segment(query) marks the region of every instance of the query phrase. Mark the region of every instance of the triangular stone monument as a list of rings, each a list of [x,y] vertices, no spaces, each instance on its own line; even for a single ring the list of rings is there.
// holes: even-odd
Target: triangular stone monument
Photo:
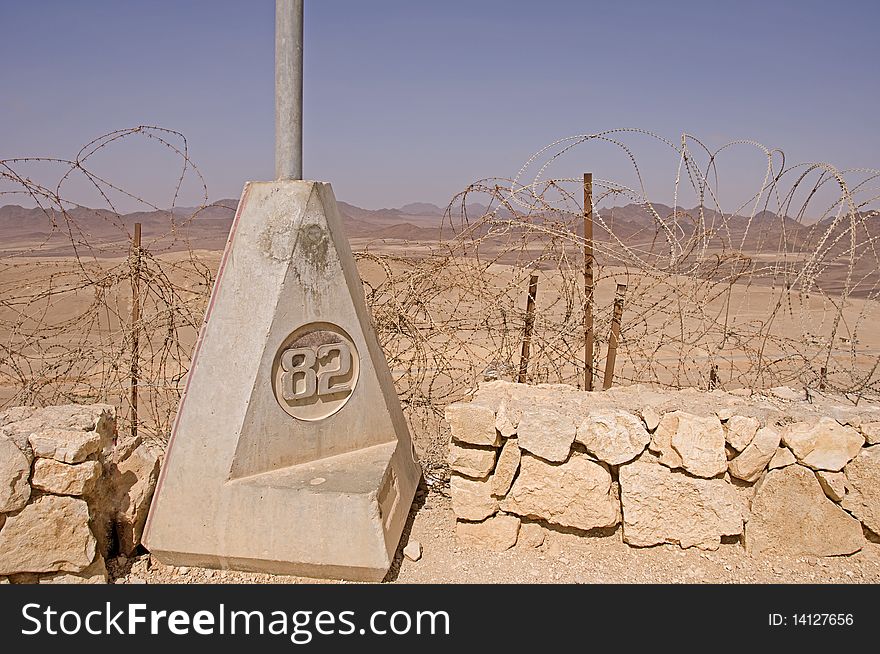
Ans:
[[[144,544],[163,563],[360,580],[380,580],[386,575],[397,547],[421,473],[384,355],[376,338],[330,184],[302,181],[248,182],[243,193],[216,280],[146,526]]]

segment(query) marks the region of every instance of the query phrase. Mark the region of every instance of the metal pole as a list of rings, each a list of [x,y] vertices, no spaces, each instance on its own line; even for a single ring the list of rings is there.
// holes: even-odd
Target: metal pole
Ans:
[[[622,318],[624,298],[627,288],[626,284],[618,284],[614,304],[610,335],[603,384],[603,390],[608,390],[612,385]]]
[[[585,354],[585,390],[592,391],[594,374],[593,365],[594,339],[592,305],[594,289],[593,266],[593,242],[592,173],[584,173],[584,245],[583,252],[585,305],[584,306]]]
[[[276,180],[302,180],[303,48],[303,0],[276,0],[275,55],[275,160]]]
[[[137,437],[138,409],[138,382],[139,372],[138,368],[139,348],[139,333],[140,311],[139,290],[141,250],[141,223],[134,223],[134,237],[132,245],[132,279],[131,283],[132,297],[131,315],[132,349],[130,371],[131,433],[132,437]]]
[[[534,323],[535,305],[538,281],[538,275],[531,275],[528,294],[525,321],[519,372],[517,382],[524,383],[527,381],[527,372],[530,353],[530,343],[532,335]]]

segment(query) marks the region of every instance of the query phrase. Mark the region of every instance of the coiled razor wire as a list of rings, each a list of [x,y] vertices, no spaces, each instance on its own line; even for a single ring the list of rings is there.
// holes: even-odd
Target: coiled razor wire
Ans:
[[[615,284],[628,285],[614,383],[676,387],[764,388],[785,385],[833,391],[853,400],[879,394],[880,333],[876,328],[880,269],[876,241],[880,234],[877,169],[838,169],[826,163],[786,164],[783,152],[752,141],[734,141],[714,150],[687,133],[677,143],[641,129],[619,129],[561,139],[535,153],[512,178],[488,178],[473,182],[450,202],[434,239],[352,239],[374,325],[414,432],[436,434],[444,406],[468,395],[484,379],[514,379],[519,368],[528,281],[533,273],[540,277],[527,378],[530,383],[584,384],[584,310],[593,312],[596,349],[590,354],[595,370],[603,369]],[[126,407],[133,334],[140,337],[140,427],[159,440],[167,438],[219,259],[192,247],[192,221],[209,206],[207,190],[179,132],[144,126],[105,135],[88,145],[73,159],[0,159],[1,195],[25,194],[51,224],[51,234],[24,251],[0,253],[0,385],[7,388],[4,405],[109,400]],[[95,153],[137,136],[168,149],[181,163],[170,209],[156,207],[88,169],[88,161]],[[140,249],[141,319],[134,325],[129,321],[133,260],[122,244],[130,241],[131,227],[110,199],[119,194],[167,217],[167,228]],[[721,204],[721,169],[729,152],[746,148],[761,157],[760,184],[745,201],[725,211]],[[64,198],[65,185],[74,174],[87,179],[106,205],[94,211],[116,240],[91,235]],[[639,168],[639,141],[647,139],[669,155],[671,208],[649,198],[648,173]],[[570,163],[597,162],[593,189],[594,294],[588,299],[584,287],[583,175]],[[606,179],[590,148],[599,144],[623,155],[629,170],[625,180]],[[173,211],[182,185],[191,178],[204,190],[204,203],[191,215]],[[42,186],[19,170],[33,163],[65,167],[57,184]],[[74,255],[32,262],[64,239]],[[422,444],[426,457],[440,459],[442,438],[427,437]]]

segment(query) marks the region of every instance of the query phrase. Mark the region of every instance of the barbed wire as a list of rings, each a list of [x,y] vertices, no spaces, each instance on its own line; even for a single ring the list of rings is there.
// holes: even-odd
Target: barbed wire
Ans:
[[[526,379],[532,383],[567,383],[583,387],[586,362],[584,335],[585,310],[592,312],[596,347],[589,357],[595,370],[603,369],[616,285],[626,283],[625,307],[614,379],[617,384],[640,383],[672,387],[763,388],[782,385],[819,388],[847,395],[853,401],[879,392],[880,335],[875,328],[880,270],[876,240],[880,235],[878,170],[841,170],[824,163],[786,165],[783,152],[743,139],[713,150],[686,133],[677,143],[643,130],[621,129],[563,139],[536,152],[513,177],[477,180],[451,200],[433,238],[353,239],[366,297],[403,406],[427,460],[442,467],[444,443],[440,418],[447,403],[466,397],[482,379],[515,378],[519,367],[529,277],[539,275],[539,290]],[[21,219],[47,221],[48,233],[36,235],[29,246],[0,251],[0,400],[4,405],[69,401],[110,401],[122,406],[123,429],[130,415],[128,392],[133,336],[139,335],[139,428],[161,442],[168,435],[220,255],[192,246],[204,223],[194,223],[210,206],[204,181],[191,160],[181,133],[144,126],[105,135],[84,147],[73,160],[30,158],[0,160],[0,195],[25,195],[38,208]],[[169,150],[181,164],[169,209],[157,207],[89,169],[93,154],[138,136]],[[556,175],[555,167],[601,158],[579,152],[599,144],[623,155],[629,167],[624,180],[593,178],[592,246],[595,262],[593,294],[584,292],[584,176]],[[749,148],[765,160],[759,186],[730,212],[720,206],[723,159],[736,148]],[[669,207],[651,199],[634,139],[648,139],[662,148],[674,173]],[[138,252],[130,252],[133,218],[116,210],[114,196],[150,209],[162,217]],[[101,209],[83,209],[64,200],[65,187],[75,175],[89,182],[104,201]],[[30,164],[63,166],[58,183],[41,186],[22,172]],[[175,211],[184,181],[195,180],[205,200],[193,210]],[[131,286],[136,274],[140,280],[140,320],[131,323]]]

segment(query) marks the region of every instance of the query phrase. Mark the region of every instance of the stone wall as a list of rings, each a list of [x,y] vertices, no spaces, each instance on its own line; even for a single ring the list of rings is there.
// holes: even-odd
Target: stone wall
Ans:
[[[751,554],[831,556],[853,554],[880,533],[880,405],[863,401],[857,406],[835,398],[782,387],[762,393],[684,390],[659,392],[639,385],[589,393],[561,385],[528,386],[506,382],[483,383],[471,401],[449,405],[445,413],[452,435],[449,451],[451,497],[460,541],[501,551],[513,546],[519,540],[538,544],[545,528],[601,535],[621,528],[623,542],[638,547],[670,543],[686,548],[716,549],[723,542],[741,542]]]
[[[129,555],[137,548],[159,470],[159,456],[138,438],[121,438],[116,435],[115,409],[107,405],[67,405],[42,408],[17,407],[0,412],[0,583],[102,583],[107,581],[106,559],[117,554]]]

